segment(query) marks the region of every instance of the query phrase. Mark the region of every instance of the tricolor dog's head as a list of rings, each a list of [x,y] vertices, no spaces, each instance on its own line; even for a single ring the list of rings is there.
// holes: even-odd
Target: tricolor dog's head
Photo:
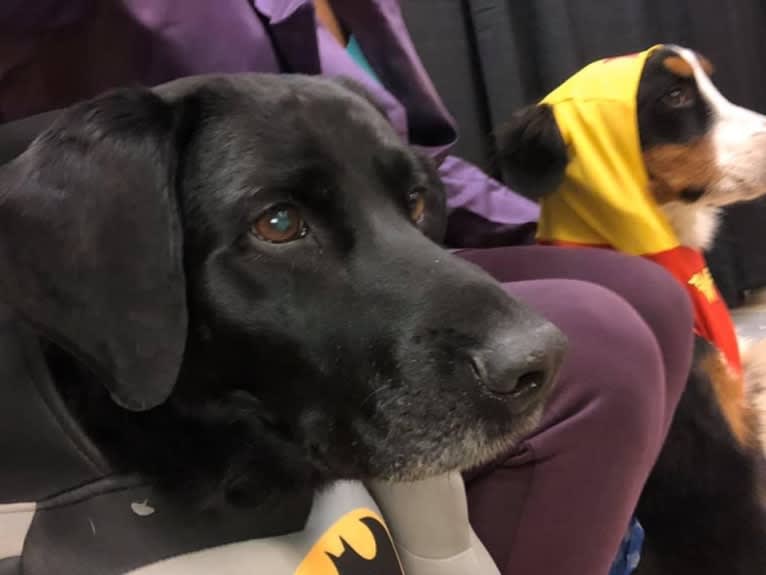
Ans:
[[[634,117],[624,117],[625,126],[634,122],[648,190],[653,201],[661,206],[682,243],[706,248],[712,239],[717,208],[737,202],[754,199],[766,193],[766,117],[731,103],[718,90],[711,79],[713,67],[707,59],[692,50],[664,44],[646,52],[636,68],[637,87],[614,86],[616,91],[632,89],[635,96]],[[500,136],[501,159],[514,188],[529,197],[542,198],[558,188],[572,159],[572,146],[557,121],[556,106],[544,101],[519,112]],[[604,153],[621,154],[626,150],[612,149]]]
[[[766,193],[766,117],[730,103],[711,81],[712,65],[704,58],[685,48],[670,47],[659,50],[647,62],[638,92],[638,120],[644,158],[656,199],[661,203],[680,201],[688,203],[697,202],[712,206],[721,206],[758,197]]]

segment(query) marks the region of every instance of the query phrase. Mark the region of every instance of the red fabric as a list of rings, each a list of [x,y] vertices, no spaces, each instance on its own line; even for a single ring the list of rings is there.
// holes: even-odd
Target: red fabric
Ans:
[[[701,252],[684,246],[680,246],[671,250],[644,256],[662,266],[684,285],[693,302],[695,313],[695,331],[713,343],[726,357],[730,366],[740,374],[742,370],[737,338],[732,320],[727,307],[716,286]]]
[[[684,286],[693,304],[695,320],[694,327],[696,333],[711,342],[723,353],[731,367],[738,373],[742,372],[741,359],[735,329],[728,309],[716,286],[701,252],[685,246],[680,246],[667,251],[642,256],[662,266]],[[553,241],[544,243],[561,247],[586,247],[577,243]],[[598,245],[593,247],[612,249],[607,246]]]

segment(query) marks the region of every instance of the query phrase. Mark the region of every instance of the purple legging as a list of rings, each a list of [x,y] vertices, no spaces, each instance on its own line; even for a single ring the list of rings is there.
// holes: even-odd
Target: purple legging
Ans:
[[[511,294],[554,322],[569,338],[570,347],[552,397],[539,428],[511,452],[487,466],[466,474],[469,509],[473,527],[505,575],[606,575],[628,525],[641,490],[660,449],[689,372],[693,339],[691,307],[681,287],[660,267],[642,259],[597,249],[568,249],[536,246],[459,251],[460,255],[488,270]]]

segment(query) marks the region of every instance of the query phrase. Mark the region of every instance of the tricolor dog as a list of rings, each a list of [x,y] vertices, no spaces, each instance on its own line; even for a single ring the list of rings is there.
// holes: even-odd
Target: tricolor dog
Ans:
[[[721,207],[766,195],[766,117],[729,103],[711,81],[712,66],[703,56],[682,47],[661,45],[641,53],[595,62],[574,75],[537,104],[519,112],[501,134],[500,145],[504,166],[516,190],[541,201],[538,241],[550,245],[613,249],[652,260],[666,269],[684,286],[694,304],[697,339],[694,366],[668,438],[639,504],[638,514],[647,532],[646,548],[639,573],[671,575],[754,575],[766,572],[766,509],[763,498],[766,407],[761,391],[766,375],[766,345],[740,346],[727,309],[706,266],[703,253],[713,242]]]

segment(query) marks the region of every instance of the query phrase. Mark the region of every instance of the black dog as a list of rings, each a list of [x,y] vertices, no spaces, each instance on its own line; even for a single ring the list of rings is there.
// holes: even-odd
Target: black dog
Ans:
[[[0,296],[48,342],[46,359],[65,403],[116,469],[144,473],[171,489],[240,505],[320,485],[337,478],[414,479],[474,465],[502,451],[535,423],[564,350],[563,336],[552,325],[509,298],[489,276],[437,246],[445,226],[445,198],[431,163],[400,143],[393,130],[358,89],[318,78],[255,76],[186,79],[151,91],[137,88],[117,91],[67,110],[22,155],[0,169]]]
[[[763,412],[753,386],[750,397],[741,397],[742,379],[704,337],[697,337],[692,371],[665,444],[642,495],[637,513],[646,530],[646,544],[638,574],[644,575],[752,575],[766,573],[766,505],[763,499],[763,455],[759,443],[758,414]],[[648,174],[647,193],[665,214],[682,245],[699,251],[710,246],[714,236],[720,206],[766,194],[766,118],[728,103],[708,79],[713,67],[702,57],[684,48],[666,46],[652,52],[643,64],[633,105],[637,118],[630,118],[624,106],[622,122],[637,122],[636,152]],[[520,111],[501,137],[502,156],[509,175],[518,191],[539,199],[558,190],[574,154],[562,134],[553,109],[546,102]],[[745,376],[751,382],[763,377],[762,358],[745,358]],[[710,280],[698,283],[701,292],[716,291]],[[617,154],[625,152],[602,140],[596,144]],[[598,188],[579,183],[583,195]],[[590,214],[607,213],[602,204]],[[623,190],[608,190],[619,195]],[[687,282],[694,286],[694,276]]]

